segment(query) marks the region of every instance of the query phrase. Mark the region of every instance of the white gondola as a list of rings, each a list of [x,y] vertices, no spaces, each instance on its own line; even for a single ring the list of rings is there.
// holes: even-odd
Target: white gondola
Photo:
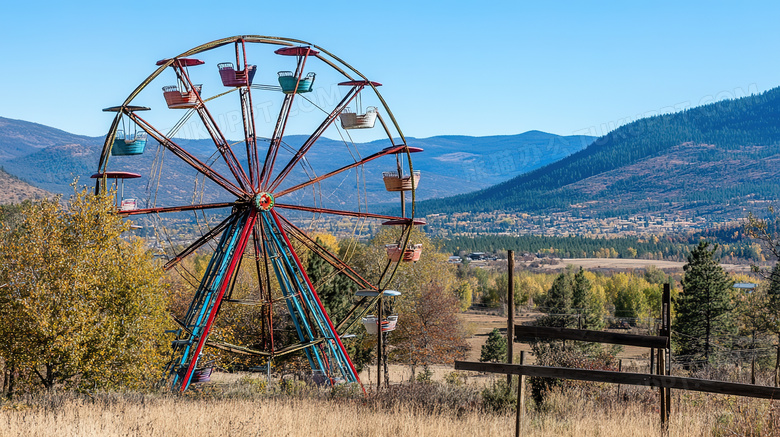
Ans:
[[[387,191],[393,192],[402,191],[409,191],[417,188],[420,177],[420,171],[414,171],[413,176],[407,176],[399,177],[398,172],[383,172],[383,180]]]
[[[377,335],[378,331],[378,320],[376,316],[372,315],[367,316],[362,318],[362,321],[366,330],[368,334],[373,335]],[[397,325],[398,317],[397,315],[390,315],[382,320],[382,332],[389,332],[395,330]]]
[[[129,211],[136,210],[137,208],[137,203],[136,199],[125,199],[121,201],[120,206],[120,210],[123,211]]]
[[[351,111],[351,109],[347,108],[340,114],[340,118],[341,124],[344,129],[365,129],[374,127],[377,117],[377,108],[373,106],[368,106],[364,114],[359,114]]]

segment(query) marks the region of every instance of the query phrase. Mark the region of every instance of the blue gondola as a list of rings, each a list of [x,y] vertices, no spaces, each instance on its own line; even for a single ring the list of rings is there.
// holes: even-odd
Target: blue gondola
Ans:
[[[278,79],[283,92],[286,94],[290,94],[294,92],[299,93],[305,93],[313,91],[313,84],[316,74],[312,72],[308,73],[306,77],[298,79],[292,71],[280,71],[278,74]],[[297,89],[296,88],[296,83],[298,84]]]

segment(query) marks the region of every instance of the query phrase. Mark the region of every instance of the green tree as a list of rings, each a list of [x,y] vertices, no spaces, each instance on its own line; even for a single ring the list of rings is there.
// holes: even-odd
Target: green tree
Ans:
[[[308,262],[306,268],[307,274],[314,285],[317,292],[330,318],[336,323],[343,319],[351,307],[354,294],[357,290],[357,285],[347,277],[341,274],[337,274],[334,267],[329,263],[319,256],[312,254],[308,258]],[[324,243],[317,237],[316,242],[321,245]]]
[[[140,240],[123,238],[130,225],[116,215],[113,199],[108,196],[94,196],[86,190],[75,193],[63,208],[57,200],[43,200],[25,203],[11,224],[4,220],[0,229],[0,355],[13,375],[19,375],[19,380],[10,384],[9,395],[13,394],[15,382],[48,388],[59,386],[118,387],[137,388],[159,378],[168,346],[164,338],[164,330],[169,324],[166,311],[166,288],[161,284],[162,270]]]
[[[570,276],[566,273],[560,273],[554,281],[551,288],[548,292],[544,304],[548,313],[546,326],[559,326],[564,327],[571,324],[571,320],[568,316],[571,312],[573,292],[573,285]]]
[[[482,346],[479,361],[484,362],[504,362],[507,358],[507,341],[497,328],[494,328],[488,336],[486,343]]]
[[[581,267],[575,274],[573,268],[569,268],[555,278],[542,304],[547,316],[538,319],[537,325],[542,326],[564,327],[586,329],[601,329],[604,325],[604,296],[601,288],[596,289],[588,278],[591,274],[586,272]]]
[[[614,303],[616,317],[637,319],[646,314],[647,306],[646,295],[635,281],[630,281],[627,286],[618,290]]]
[[[648,282],[652,284],[663,284],[669,282],[669,278],[667,274],[662,270],[653,265],[649,265],[646,269],[644,273],[644,279]]]
[[[596,294],[592,284],[581,266],[579,270],[574,276],[572,282],[572,309],[578,316],[578,327],[582,329],[600,329],[604,327],[603,308],[603,303]]]
[[[692,358],[701,357],[707,362],[711,357],[715,337],[730,333],[734,327],[731,312],[734,308],[732,288],[733,284],[726,273],[713,257],[718,246],[709,249],[709,243],[701,241],[688,257],[688,263],[684,266],[683,289],[676,302],[676,316],[672,328],[677,332],[676,341],[678,354],[691,356]]]
[[[774,267],[771,272],[769,286],[766,293],[766,305],[761,313],[765,321],[765,329],[773,333],[777,336],[775,369],[774,370],[774,382],[775,386],[780,385],[780,262],[776,262]]]

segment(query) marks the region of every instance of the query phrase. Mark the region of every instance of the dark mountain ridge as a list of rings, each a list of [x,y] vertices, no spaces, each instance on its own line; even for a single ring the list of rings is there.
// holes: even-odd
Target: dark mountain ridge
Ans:
[[[591,202],[585,209],[590,213],[616,214],[647,211],[654,208],[696,209],[734,202],[742,204],[750,200],[773,199],[780,197],[780,190],[772,181],[778,174],[777,163],[780,158],[780,87],[759,94],[733,100],[722,101],[672,114],[665,114],[639,120],[621,127],[596,140],[585,149],[544,167],[482,190],[453,197],[422,202],[417,206],[422,213],[476,212],[502,210],[536,213],[565,210]],[[676,205],[668,204],[675,198],[659,202],[674,193],[679,194]],[[621,196],[630,197],[632,201],[616,202]]]

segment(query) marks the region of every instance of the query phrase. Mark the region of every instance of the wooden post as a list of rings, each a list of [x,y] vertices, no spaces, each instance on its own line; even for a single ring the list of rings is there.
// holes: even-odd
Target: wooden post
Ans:
[[[780,334],[778,334],[776,353],[776,360],[773,378],[774,380],[774,386],[777,387],[780,383]]]
[[[621,386],[619,383],[617,386],[617,392],[618,402],[620,402],[620,390]],[[622,359],[620,359],[618,364],[618,372],[622,372]]]
[[[513,346],[514,340],[514,282],[513,278],[514,262],[513,250],[508,250],[508,279],[507,302],[508,313],[507,316],[507,332],[506,336],[507,340],[507,363],[512,364],[513,362],[513,354],[514,350]],[[512,375],[508,373],[507,378],[508,389],[511,393]]]
[[[663,435],[668,435],[668,422],[667,399],[666,392],[667,388],[663,387],[659,387],[660,409],[661,429]],[[658,375],[665,375],[665,366],[664,362],[665,356],[664,349],[659,349],[658,358]]]
[[[755,373],[755,336],[756,332],[757,331],[753,330],[752,335],[752,342],[751,347],[752,351],[751,370],[751,384],[756,384]]]
[[[516,416],[515,431],[515,437],[519,437],[522,423],[522,417],[524,416],[525,406],[524,400],[525,390],[525,375],[521,375],[519,379],[517,394]],[[525,351],[520,351],[520,360],[519,364],[522,365],[524,364]]]
[[[648,373],[651,374],[655,373],[654,372],[655,358],[655,348],[651,348],[650,351],[650,369]]]

